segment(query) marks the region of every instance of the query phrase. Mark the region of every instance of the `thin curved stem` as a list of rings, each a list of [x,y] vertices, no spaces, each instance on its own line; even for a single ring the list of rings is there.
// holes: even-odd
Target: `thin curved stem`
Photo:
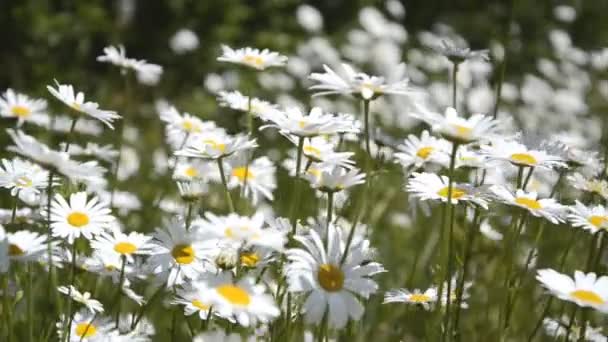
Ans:
[[[223,158],[218,158],[217,161],[218,168],[220,173],[221,179],[225,192],[226,200],[228,204],[230,212],[235,212],[234,207],[230,192],[228,188],[223,163]]]

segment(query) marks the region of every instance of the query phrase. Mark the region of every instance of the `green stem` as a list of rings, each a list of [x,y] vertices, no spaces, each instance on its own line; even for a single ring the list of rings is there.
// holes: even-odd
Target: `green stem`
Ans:
[[[522,190],[524,190],[525,191],[528,184],[530,180],[535,168],[534,167],[530,167],[527,175],[523,184],[523,186]]]
[[[235,211],[230,192],[228,188],[223,164],[223,158],[219,158],[217,159],[217,163],[219,170],[220,174],[222,183],[225,191],[226,200],[227,202],[231,213]]]
[[[368,163],[371,158],[370,138],[370,134],[369,115],[370,101],[368,100],[363,100],[364,123],[364,137]]]
[[[33,324],[34,326],[33,317],[33,307],[34,295],[32,289],[32,265],[29,261],[26,264],[26,290],[28,295],[27,298],[26,308],[27,314],[27,323],[28,337],[28,341],[33,342]]]
[[[74,131],[76,124],[78,120],[78,117],[74,117],[71,122],[71,126],[69,131],[66,143],[64,150],[64,152],[68,152],[72,139],[72,135]]]
[[[67,336],[66,341],[70,341],[71,334],[71,330],[70,328],[72,324],[73,319],[72,300],[72,288],[74,287],[76,270],[76,240],[72,241],[71,255],[72,253],[70,280],[70,287],[68,291],[67,300],[67,314],[66,319],[69,321],[65,328],[66,330],[64,336]]]
[[[125,276],[126,257],[125,255],[121,255],[121,267],[118,287],[114,302],[116,303],[117,307],[115,318],[115,328],[118,329],[119,324],[119,320],[121,309],[122,300],[121,302],[122,295],[122,287],[124,282]]]
[[[325,247],[326,251],[328,250],[329,240],[329,228],[332,220],[333,204],[333,199],[334,193],[330,191],[330,192],[327,193],[328,200],[327,209],[327,219],[325,237]]]
[[[294,189],[291,205],[290,212],[290,221],[292,226],[292,230],[291,235],[295,235],[296,231],[296,221],[297,217],[296,213],[296,209],[299,199],[300,193],[299,180],[301,168],[303,151],[304,143],[304,137],[299,137],[297,149],[296,165],[296,169],[293,187]]]
[[[459,67],[459,63],[453,63],[452,74],[452,106],[455,110],[459,110],[457,108],[457,75]]]
[[[9,293],[9,273],[8,271],[4,274],[3,289],[3,299],[4,309],[3,314],[5,317],[4,322],[5,320],[7,331],[7,341],[10,342],[12,341],[12,308],[11,301]]]
[[[131,325],[131,329],[132,331],[136,328],[140,321],[143,317],[145,312],[150,305],[159,297],[162,292],[164,288],[164,284],[161,284],[150,298],[141,308],[137,316],[134,316],[134,319]]]

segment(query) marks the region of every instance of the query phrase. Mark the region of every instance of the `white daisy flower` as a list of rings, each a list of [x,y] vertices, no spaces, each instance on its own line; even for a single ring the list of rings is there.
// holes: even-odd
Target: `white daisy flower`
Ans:
[[[200,235],[204,240],[214,239],[229,243],[236,248],[242,247],[255,246],[265,247],[281,251],[287,241],[286,232],[275,229],[271,227],[265,227],[265,221],[264,216],[261,212],[257,213],[251,217],[243,216],[233,213],[226,216],[217,216],[207,211],[204,218],[197,219],[192,222],[192,226],[198,229]]]
[[[211,270],[212,265],[207,261],[207,253],[213,246],[210,242],[203,241],[198,238],[198,234],[194,229],[187,231],[183,220],[178,218],[174,218],[165,223],[166,229],[161,229],[157,228],[154,237],[153,243],[156,247],[151,251],[151,255],[147,261],[147,265],[152,272],[159,275],[160,279],[166,280],[167,287],[184,283],[188,279],[195,279],[201,274],[206,271]]]
[[[196,159],[192,159],[190,160],[178,161],[175,167],[173,175],[173,179],[177,181],[201,181],[206,183],[209,182],[220,182],[220,177],[216,163],[209,162],[204,160]]]
[[[86,258],[81,268],[88,270],[87,271],[98,275],[102,277],[109,277],[114,284],[118,285],[120,281],[120,275],[123,264],[121,255],[111,250],[105,249],[98,249],[93,251],[92,257]],[[128,263],[124,265],[123,286],[128,286],[130,283],[130,278],[138,276],[141,270],[136,269],[137,264],[130,264]]]
[[[384,77],[372,76],[361,72],[357,72],[349,65],[343,62],[342,67],[342,75],[340,75],[326,65],[323,66],[325,73],[312,73],[308,78],[318,83],[309,88],[317,93],[313,96],[319,96],[337,94],[351,95],[369,101],[386,94],[399,95],[409,95],[414,92],[409,86],[409,80],[405,78],[393,83],[386,83]],[[405,64],[400,64],[395,70],[395,74],[401,77],[405,72]]]
[[[268,121],[272,118],[279,114],[278,106],[266,101],[261,100],[257,98],[252,98],[243,95],[238,91],[220,91],[218,101],[220,106],[224,107],[228,107],[235,110],[243,112],[250,112],[264,121]]]
[[[547,335],[551,337],[564,337],[568,335],[568,331],[570,332],[568,339],[570,341],[579,341],[582,333],[582,328],[574,323],[568,330],[569,322],[568,317],[565,317],[561,320],[550,318],[543,319],[543,326]],[[608,337],[602,334],[602,329],[593,327],[587,324],[584,341],[599,342],[608,342]]]
[[[557,224],[564,221],[564,217],[566,213],[566,208],[560,204],[554,199],[549,198],[539,199],[537,192],[527,192],[518,188],[514,194],[502,186],[492,186],[490,189],[496,196],[500,202],[526,210],[534,216],[539,217],[543,217],[554,224]]]
[[[351,116],[343,114],[335,115],[328,113],[324,113],[322,109],[318,107],[313,107],[308,115],[304,113],[297,107],[289,107],[283,112],[279,112],[280,114],[270,119],[270,124],[261,127],[263,128],[270,127],[277,127],[281,133],[285,135],[290,134],[299,137],[313,137],[323,135],[330,135],[349,132],[356,133],[360,131],[355,124],[354,120]]]
[[[129,69],[133,67],[133,60],[126,57],[126,51],[123,45],[119,45],[117,46],[108,46],[103,49],[103,55],[97,57],[96,59],[98,62],[109,63],[124,69]]]
[[[574,227],[582,228],[589,231],[593,234],[601,230],[608,230],[608,211],[604,206],[598,205],[591,208],[587,207],[582,203],[577,200],[574,206],[569,207],[570,213],[567,218]]]
[[[21,230],[14,232],[10,232],[6,234],[6,239],[8,243],[8,255],[11,261],[24,262],[39,261],[43,255],[47,252],[47,244],[48,236],[26,230]],[[54,242],[52,246],[56,245]]]
[[[46,189],[48,185],[48,172],[37,165],[30,162],[16,158],[11,160],[5,159],[1,160],[2,166],[0,166],[0,186],[11,190],[11,196],[17,196],[26,203],[32,205],[37,203],[39,199],[42,190]]]
[[[447,202],[449,189],[449,178],[446,176],[442,176],[432,173],[420,173],[414,172],[406,185],[406,191],[414,196],[423,200],[439,200],[442,202]],[[453,204],[457,204],[461,201],[468,202],[478,205],[487,210],[487,204],[486,195],[480,190],[468,184],[453,182],[451,198]]]
[[[276,52],[272,52],[267,49],[261,50],[248,47],[235,50],[226,45],[222,45],[222,56],[217,58],[218,61],[244,65],[260,71],[264,70],[270,67],[280,67],[285,65],[288,58]]]
[[[75,93],[74,88],[70,85],[59,84],[56,80],[57,89],[50,86],[47,86],[48,91],[55,97],[72,109],[77,112],[85,114],[100,121],[113,130],[112,122],[117,119],[122,118],[114,111],[104,110],[100,109],[98,104],[94,102],[85,102],[84,93],[81,92]]]
[[[177,54],[183,54],[195,50],[199,45],[199,40],[195,32],[189,29],[182,28],[175,33],[171,38],[169,42],[170,48]]]
[[[304,248],[295,248],[287,250],[286,255],[289,262],[285,268],[289,292],[302,293],[306,297],[303,307],[306,323],[319,324],[327,313],[328,323],[330,327],[339,329],[344,327],[349,319],[358,320],[363,316],[364,308],[358,298],[367,298],[378,290],[378,285],[370,277],[385,270],[379,263],[369,261],[366,254],[361,251],[360,246],[351,245],[347,251],[340,229],[331,224],[328,228],[328,240],[326,249],[320,235],[312,228],[307,236],[296,235],[294,239],[302,244]],[[342,263],[344,253],[348,254]]]
[[[543,269],[538,271],[536,279],[554,295],[563,300],[572,302],[582,307],[589,307],[604,312],[608,312],[608,276],[597,277],[596,273],[590,273],[586,274],[580,271],[576,271],[573,278],[550,269]]]
[[[195,136],[183,149],[175,152],[175,155],[180,156],[204,159],[213,160],[230,156],[236,152],[248,150],[257,147],[257,143],[255,139],[249,141],[248,136],[240,135],[233,136],[222,133],[206,133]]]
[[[121,68],[124,72],[128,69],[135,71],[139,82],[146,85],[152,85],[157,84],[164,69],[160,65],[149,63],[145,60],[139,60],[126,57],[126,51],[123,45],[117,46],[108,46],[103,49],[104,55],[98,56],[97,61],[115,65]]]
[[[404,143],[396,147],[402,152],[395,153],[394,156],[399,164],[404,168],[408,168],[413,167],[417,169],[422,167],[427,163],[438,163],[442,165],[446,164],[449,160],[450,143],[444,140],[436,138],[430,135],[428,131],[424,130],[419,137],[411,134],[405,139]]]
[[[510,141],[499,139],[492,141],[492,145],[482,145],[482,151],[492,160],[501,160],[509,162],[518,167],[538,167],[550,169],[557,167],[565,167],[566,165],[561,159],[560,157],[551,155],[544,151],[540,150],[535,150],[529,149],[524,145],[516,141]]]
[[[209,192],[208,184],[204,182],[199,180],[193,181],[178,181],[177,185],[180,196],[184,201],[188,202],[192,201],[196,201]]]
[[[441,45],[432,46],[437,52],[443,55],[447,58],[453,63],[458,64],[468,60],[478,59],[486,62],[490,60],[489,55],[489,50],[471,50],[470,48],[466,47],[457,46],[454,42],[441,39]]]
[[[100,203],[96,196],[87,200],[87,192],[78,192],[70,195],[68,203],[61,194],[56,194],[53,202],[51,206],[51,225],[52,235],[66,240],[71,245],[76,238],[83,237],[90,241],[95,236],[101,234],[105,229],[109,229],[111,224],[114,220],[110,210],[105,203]]]
[[[245,154],[238,154],[228,161],[230,166],[228,171],[229,177],[227,186],[231,189],[238,187],[244,187],[244,196],[251,196],[254,206],[258,201],[260,195],[270,201],[274,199],[273,192],[276,187],[276,168],[270,159],[264,156],[257,158],[249,162],[249,157]]]
[[[133,257],[136,255],[145,255],[149,253],[152,246],[150,243],[151,237],[141,233],[135,232],[131,232],[127,234],[124,233],[115,225],[110,228],[111,234],[107,232],[103,232],[90,242],[93,249],[100,250],[109,251],[125,257],[128,262],[133,262]]]
[[[41,99],[32,99],[26,95],[15,92],[11,89],[7,89],[5,93],[0,96],[0,117],[11,118],[17,119],[17,125],[20,126],[26,121],[41,125],[45,124],[49,122],[49,118],[46,113],[47,105],[46,101]]]
[[[458,276],[454,276],[451,280],[451,286],[450,284],[451,291],[448,297],[448,285],[445,281],[443,287],[443,292],[439,299],[442,306],[446,306],[449,299],[449,303],[455,303],[457,300],[457,293],[456,293],[458,285]],[[470,296],[469,291],[473,284],[471,281],[465,281],[463,285],[462,294],[461,308],[466,309],[468,308],[467,300]]]
[[[206,273],[196,285],[201,287],[201,291],[208,293],[213,306],[213,310],[214,314],[227,319],[232,320],[245,327],[254,326],[258,323],[267,323],[273,320],[280,315],[280,311],[276,305],[271,295],[265,293],[265,287],[260,284],[256,284],[254,279],[248,276],[245,276],[235,282],[231,272],[223,272],[216,274]]]
[[[487,156],[479,153],[479,150],[471,148],[467,145],[463,145],[458,148],[456,157],[455,166],[457,168],[472,168],[476,169],[488,167],[487,160]],[[449,162],[449,158],[448,156],[443,165],[447,167]]]
[[[67,153],[71,156],[89,156],[111,163],[115,162],[119,154],[112,144],[104,145],[100,145],[96,143],[88,142],[85,147],[83,147],[73,143],[69,144],[69,147],[64,141],[60,144],[60,148],[63,152],[67,146],[68,148]]]
[[[361,170],[354,168],[349,170],[338,166],[330,167],[320,167],[316,165],[311,165],[302,176],[310,182],[312,187],[324,192],[338,192],[349,188],[356,185],[364,183],[366,174],[358,172]]]
[[[91,293],[87,292],[82,293],[73,286],[69,284],[69,287],[63,286],[59,286],[57,289],[59,292],[68,296],[73,300],[84,305],[91,313],[95,313],[104,312],[103,306],[100,302],[96,300],[91,298]]]
[[[418,106],[418,112],[411,114],[415,117],[431,125],[432,131],[440,135],[453,143],[462,144],[466,144],[476,142],[482,140],[491,140],[496,133],[496,128],[499,122],[481,114],[474,114],[469,118],[460,117],[454,108],[448,107],[445,111],[445,115],[429,111]]]
[[[204,320],[208,319],[209,312],[212,312],[212,307],[214,303],[212,295],[210,291],[206,291],[206,286],[200,286],[197,281],[187,285],[183,288],[177,289],[176,296],[172,304],[180,305],[184,305],[184,313],[186,316],[190,316],[194,314],[198,315],[200,319]]]
[[[195,116],[185,112],[182,115],[174,106],[159,107],[159,113],[160,119],[166,123],[166,133],[168,142],[174,150],[182,148],[188,142],[186,141],[198,134],[210,133],[215,132],[224,133],[223,129],[217,127],[213,121],[204,121]]]
[[[399,289],[390,291],[385,293],[383,304],[390,303],[401,302],[411,304],[420,305],[427,310],[429,310],[432,304],[438,300],[438,293],[436,288],[432,287],[423,292],[418,289],[416,289],[412,292],[406,289]]]
[[[310,138],[304,140],[302,152],[305,159],[303,161],[303,165],[306,165],[309,161],[317,163],[324,167],[331,167],[340,166],[346,168],[352,168],[355,163],[354,161],[350,159],[354,154],[354,152],[335,152],[336,145],[325,136],[318,136]],[[288,136],[289,140],[296,145],[299,143],[297,137],[292,136]]]
[[[69,342],[93,342],[112,341],[112,337],[116,337],[117,333],[114,329],[114,324],[110,318],[105,317],[101,318],[90,312],[81,310],[81,311],[75,313],[69,328],[71,330]],[[65,339],[64,333],[65,329],[64,324],[68,321],[62,314],[57,325],[57,331],[58,335],[61,339]]]
[[[596,194],[600,196],[605,199],[608,199],[608,181],[603,179],[595,178],[588,178],[579,173],[575,173],[567,177],[567,178],[571,186],[576,189],[591,193]]]

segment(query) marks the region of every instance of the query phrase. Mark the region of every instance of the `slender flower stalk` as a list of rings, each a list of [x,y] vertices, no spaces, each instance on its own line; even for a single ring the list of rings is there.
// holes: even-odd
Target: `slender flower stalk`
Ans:
[[[230,212],[235,212],[234,206],[232,200],[229,188],[228,188],[224,169],[223,162],[223,158],[218,158],[217,161],[218,168],[220,173],[221,180],[223,185],[226,197],[226,200],[228,204]]]
[[[10,342],[12,341],[12,310],[11,302],[9,294],[9,272],[5,272],[3,279],[3,298],[4,312],[3,316],[5,316],[4,321],[5,321],[7,336],[7,341]]]
[[[119,279],[118,287],[114,302],[116,303],[117,307],[115,318],[115,327],[118,328],[119,324],[119,320],[121,309],[122,300],[121,302],[122,294],[122,290],[125,278],[126,255],[121,255],[121,267]]]
[[[330,191],[330,192],[327,193],[327,216],[326,227],[325,242],[325,246],[326,250],[328,248],[329,238],[329,227],[331,223],[332,219],[333,205],[333,199],[334,193]]]
[[[298,140],[297,152],[296,163],[296,169],[294,181],[293,186],[294,189],[292,202],[290,210],[290,221],[292,226],[292,230],[291,235],[295,235],[296,231],[296,209],[299,199],[300,194],[299,185],[303,151],[304,143],[304,137],[299,137]]]
[[[34,324],[33,317],[33,310],[34,294],[32,290],[32,276],[33,268],[31,262],[26,262],[26,281],[27,301],[26,305],[27,321],[28,341],[33,341],[33,328]]]
[[[71,257],[72,257],[71,263],[70,284],[71,285],[68,290],[67,299],[67,314],[65,318],[68,322],[65,327],[66,331],[64,332],[64,336],[66,336],[66,341],[70,341],[71,331],[71,327],[74,316],[72,305],[72,288],[73,290],[75,285],[76,263],[76,251],[77,253],[76,242],[78,241],[72,241]]]

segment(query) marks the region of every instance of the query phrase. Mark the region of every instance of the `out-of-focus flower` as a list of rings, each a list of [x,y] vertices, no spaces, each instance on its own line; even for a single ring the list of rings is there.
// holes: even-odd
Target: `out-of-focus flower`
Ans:
[[[270,67],[277,67],[284,66],[287,61],[287,57],[276,52],[272,52],[267,49],[261,50],[248,47],[235,50],[226,45],[222,45],[222,56],[217,58],[218,61],[244,65],[260,71],[264,70]]]
[[[183,54],[195,50],[199,45],[199,40],[196,34],[192,30],[186,29],[179,29],[171,38],[169,42],[170,47],[174,52],[178,54]]]
[[[26,95],[15,92],[11,89],[7,89],[5,93],[0,96],[0,117],[13,118],[17,119],[17,123],[19,126],[26,122],[32,122],[38,124],[43,124],[49,121],[48,115],[46,114],[47,104],[45,100],[39,99],[32,99]]]
[[[590,273],[586,274],[580,271],[576,271],[573,278],[550,269],[538,270],[537,280],[554,295],[563,300],[572,302],[582,307],[589,307],[604,312],[608,312],[608,276],[597,277],[595,273]]]
[[[436,302],[438,298],[437,289],[432,286],[423,292],[416,288],[413,292],[406,289],[399,289],[390,291],[385,294],[384,300],[383,304],[390,303],[394,303],[399,302],[411,304],[420,305],[429,311],[432,303]]]

